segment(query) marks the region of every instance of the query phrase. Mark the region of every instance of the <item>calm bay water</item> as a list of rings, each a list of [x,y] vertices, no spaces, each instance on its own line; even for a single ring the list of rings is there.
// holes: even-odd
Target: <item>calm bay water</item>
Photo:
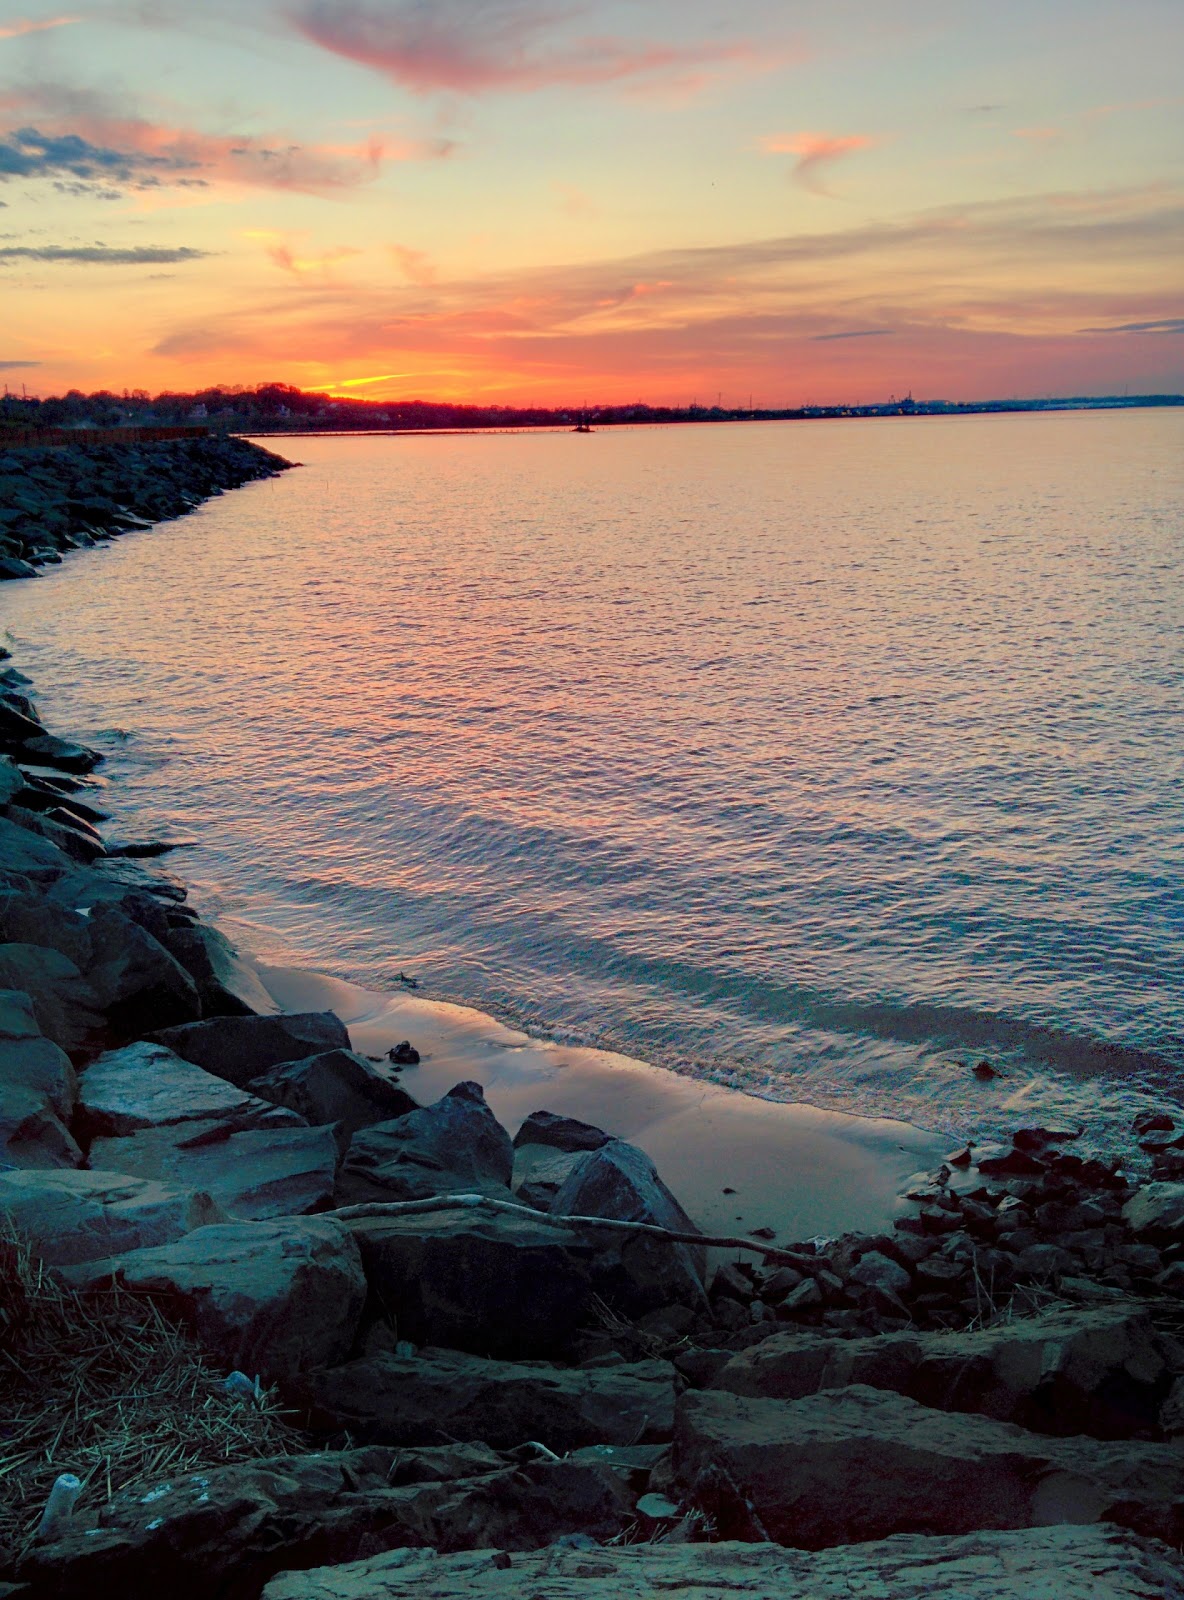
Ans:
[[[643,430],[571,435],[302,439],[280,444],[306,467],[2,592],[0,613],[48,720],[107,749],[114,834],[197,840],[172,863],[196,888],[196,901],[266,953],[384,989],[412,973],[428,995],[462,1000],[553,1037],[604,1044],[761,1093],[964,1129],[1014,1124],[1020,1114],[1084,1115],[1115,1131],[1148,1094],[1184,1092],[1184,413],[1141,412]],[[985,1085],[969,1069],[985,1055],[1002,1073]]]

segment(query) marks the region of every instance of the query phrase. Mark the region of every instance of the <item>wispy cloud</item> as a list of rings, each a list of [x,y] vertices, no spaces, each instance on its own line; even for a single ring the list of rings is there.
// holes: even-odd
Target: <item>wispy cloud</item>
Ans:
[[[41,365],[40,361],[32,360],[10,359],[12,360],[0,360],[0,370],[12,370],[34,368]]]
[[[189,247],[144,247],[122,248],[97,244],[86,246],[0,246],[0,262],[26,260],[52,264],[141,265],[171,264],[205,259],[211,252]]]
[[[49,84],[0,92],[0,116],[26,116],[31,122],[0,132],[0,181],[17,177],[68,177],[92,182],[150,188],[171,184],[186,186],[220,184],[327,195],[352,190],[377,178],[385,162],[441,159],[455,148],[449,139],[403,140],[373,137],[357,145],[322,145],[236,134],[212,134],[129,115],[101,97]]]
[[[0,22],[0,40],[18,38],[70,25],[82,20],[75,16],[62,16],[62,17],[40,20],[25,18],[19,18],[6,22]]]
[[[416,93],[451,91],[469,94],[506,89],[535,90],[560,86],[590,86],[666,77],[742,63],[758,65],[761,57],[753,46],[743,41],[674,44],[613,36],[569,37],[562,30],[574,14],[572,8],[533,0],[412,0],[380,5],[368,0],[305,0],[288,11],[293,25],[308,40],[333,53],[379,71]]]
[[[243,237],[261,243],[268,258],[281,270],[297,278],[318,277],[328,281],[333,268],[343,261],[363,254],[357,247],[340,245],[313,254],[301,248],[298,240],[269,230],[248,230]]]
[[[829,197],[829,190],[823,186],[822,177],[834,164],[855,153],[874,147],[878,141],[871,136],[861,135],[840,136],[806,132],[788,134],[775,134],[762,137],[759,142],[760,148],[768,154],[793,154],[798,158],[793,170],[796,181],[813,193]]]
[[[812,336],[814,342],[823,342],[864,339],[883,337],[893,334],[896,330],[890,329],[856,329],[817,334]]]
[[[1088,327],[1081,329],[1081,333],[1094,334],[1148,334],[1152,335],[1175,334],[1184,334],[1184,317],[1171,317],[1154,320],[1122,323],[1117,325]]]
[[[404,277],[410,282],[423,286],[435,283],[439,277],[439,269],[426,252],[399,244],[393,244],[388,247],[392,259]]]

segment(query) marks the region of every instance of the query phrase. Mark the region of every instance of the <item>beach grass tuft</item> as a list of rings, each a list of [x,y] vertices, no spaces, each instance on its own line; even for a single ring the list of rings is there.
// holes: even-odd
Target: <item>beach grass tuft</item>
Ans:
[[[158,1484],[163,1477],[240,1461],[295,1453],[305,1447],[301,1435],[288,1424],[272,1393],[246,1403],[225,1390],[225,1373],[210,1362],[189,1332],[172,1321],[158,1304],[118,1288],[83,1297],[57,1279],[19,1236],[0,1230],[0,1571],[9,1568],[29,1548],[50,1490],[59,1473],[73,1473],[83,1482],[79,1519],[93,1520],[112,1496],[124,1489]]]

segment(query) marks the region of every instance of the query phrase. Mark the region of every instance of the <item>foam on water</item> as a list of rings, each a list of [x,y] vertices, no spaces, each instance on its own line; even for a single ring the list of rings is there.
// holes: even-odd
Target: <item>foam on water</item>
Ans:
[[[1184,799],[1180,708],[1184,677],[1184,413],[1141,412],[625,431],[570,435],[291,441],[306,467],[4,591],[0,608],[50,721],[105,745],[118,833],[197,839],[177,863],[210,911],[234,922],[272,960],[307,964],[381,991],[412,972],[426,994],[463,1001],[539,1033],[623,1051],[757,1093],[962,1130],[1014,1123],[1020,1114],[1077,1115],[1116,1135],[1147,1096],[1178,1095],[1184,1061]],[[986,1055],[1002,1074],[984,1084],[969,1069]]]

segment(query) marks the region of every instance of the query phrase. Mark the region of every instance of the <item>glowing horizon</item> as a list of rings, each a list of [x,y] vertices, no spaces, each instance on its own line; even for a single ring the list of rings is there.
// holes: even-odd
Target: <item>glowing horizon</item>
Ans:
[[[0,378],[33,391],[179,389],[277,381],[339,397],[568,405],[633,402],[767,407],[876,402],[891,394],[954,399],[1184,390],[1184,144],[1176,66],[1184,41],[1184,14],[1165,0],[1052,0],[1040,9],[1005,0],[990,10],[918,0],[892,10],[868,0],[846,0],[823,15],[773,0],[595,0],[573,8],[546,0],[266,0],[247,15],[226,0],[122,9],[94,0],[69,8],[28,1],[0,17]]]

